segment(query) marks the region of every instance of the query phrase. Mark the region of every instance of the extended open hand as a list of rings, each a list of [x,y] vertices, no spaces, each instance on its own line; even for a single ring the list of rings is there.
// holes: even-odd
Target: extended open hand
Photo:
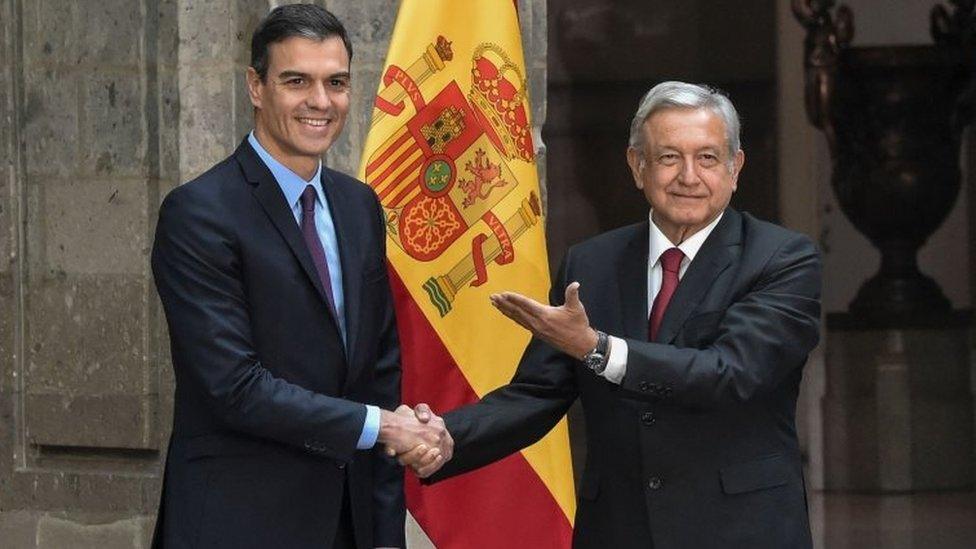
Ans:
[[[595,331],[591,328],[583,305],[579,298],[579,282],[573,282],[565,289],[565,303],[560,306],[550,306],[542,304],[530,298],[514,292],[506,292],[490,295],[491,303],[505,315],[530,331],[533,335],[575,358],[581,358],[596,346],[598,338]]]

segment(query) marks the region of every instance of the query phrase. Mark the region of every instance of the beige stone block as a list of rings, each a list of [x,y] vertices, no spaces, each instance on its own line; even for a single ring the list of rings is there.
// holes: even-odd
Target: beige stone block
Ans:
[[[0,470],[12,469],[13,465],[13,443],[15,434],[14,401],[12,387],[7,386],[6,382],[0,383],[0,448],[9,449],[0,453]],[[7,508],[4,504],[4,496],[2,476],[0,474],[0,509]]]
[[[37,535],[37,515],[29,511],[6,511],[0,513],[0,540],[3,540],[3,546],[12,549],[32,549],[36,547]]]
[[[145,394],[147,383],[148,352],[144,334],[147,328],[148,313],[146,303],[150,289],[142,276],[36,276],[30,290],[25,337],[26,353],[25,390],[31,394],[83,395]]]
[[[80,3],[78,12],[73,19],[78,42],[76,54],[79,64],[123,66],[138,68],[141,57],[144,52],[143,36],[145,25],[142,3],[129,0],[100,0]],[[64,2],[56,2],[57,9],[62,9]],[[49,29],[44,29],[45,36],[50,33]]]
[[[142,537],[144,518],[127,519],[107,524],[85,524],[47,515],[39,520],[37,530],[37,549],[63,549],[69,547],[73,549],[130,549],[144,547]]]
[[[24,73],[24,94],[21,114],[23,122],[21,137],[24,143],[24,165],[28,174],[55,174],[63,176],[72,175],[76,169],[79,110],[65,107],[78,104],[78,87],[75,73],[69,70],[44,68],[36,66],[26,66]]]
[[[80,129],[79,158],[76,175],[104,177],[137,177],[146,175],[146,155],[147,131],[144,113],[144,98],[143,81],[136,72],[119,72],[101,73],[95,72],[84,77],[82,94],[83,124]]]
[[[179,81],[180,107],[180,179],[185,182],[197,176],[230,154],[237,143],[234,128],[234,75],[232,70],[227,69],[213,70],[208,72],[181,65]]]
[[[178,74],[175,67],[161,67],[157,75],[157,84],[159,119],[158,127],[159,167],[159,178],[177,180],[180,176],[180,151],[179,140],[180,118],[180,97],[178,83]]]
[[[179,3],[178,17],[180,65],[191,64],[203,64],[215,60],[230,61],[236,57],[236,44],[232,0],[214,0],[210,1],[183,1]]]
[[[27,394],[25,398],[25,418],[27,439],[31,444],[52,447],[123,449],[158,449],[159,445],[155,431],[155,396],[114,394],[94,396],[85,395],[75,396],[64,394]],[[99,460],[106,459],[104,454],[86,455],[84,457]],[[119,459],[124,460],[127,454],[119,454]]]
[[[15,245],[14,229],[17,225],[15,220],[17,201],[13,189],[17,183],[16,178],[18,177],[15,171],[11,169],[2,169],[0,173],[0,275],[7,273],[11,270],[13,263],[12,253]],[[10,146],[13,139],[9,126],[4,125],[0,130],[0,166],[14,166],[14,148]],[[0,75],[0,120],[6,120],[7,81]]]
[[[48,273],[89,274],[122,274],[145,275],[148,269],[147,192],[145,182],[141,180],[74,180],[30,188],[34,192],[44,193],[36,202],[36,209],[28,208],[28,222],[43,239],[43,265]]]
[[[24,45],[23,51],[25,59],[32,64],[74,64],[77,60],[77,39],[73,22],[78,15],[79,8],[83,7],[80,3],[57,0],[36,0],[22,3],[22,18]]]
[[[179,0],[156,0],[148,5],[153,7],[156,11],[155,29],[157,56],[157,64],[175,67],[177,60],[177,56],[179,45]],[[147,33],[151,30],[147,28]]]
[[[383,67],[398,10],[396,6],[383,2],[368,2],[329,2],[327,7],[343,22],[353,46],[353,70],[368,69],[377,70]]]
[[[145,517],[141,524],[142,525],[142,529],[139,540],[141,544],[136,546],[149,549],[151,546],[152,538],[154,531],[157,516],[156,516],[155,511],[152,515]]]
[[[250,62],[250,45],[251,37],[261,19],[267,14],[270,9],[266,0],[233,0],[234,10],[234,21],[233,46],[235,53],[235,60],[237,64],[247,66]]]
[[[97,462],[93,460],[87,463],[82,459],[64,459],[57,463],[47,463],[44,468],[36,468],[30,471],[16,471],[11,475],[5,504],[11,508],[33,509],[55,512],[84,512],[89,514],[112,515],[114,521],[123,516],[147,515],[156,512],[159,501],[159,474],[158,467],[151,472],[139,473],[125,472],[126,464],[120,460],[117,464],[110,461]],[[80,473],[79,468],[87,465],[91,469]]]
[[[541,129],[545,122],[546,118],[546,99],[547,72],[545,67],[528,67],[529,96],[531,111],[531,121],[534,128]]]

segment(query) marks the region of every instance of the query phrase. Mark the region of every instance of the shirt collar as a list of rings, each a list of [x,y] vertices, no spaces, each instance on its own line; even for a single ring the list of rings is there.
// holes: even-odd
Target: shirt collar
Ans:
[[[316,172],[311,181],[306,181],[301,177],[275,159],[260,143],[252,131],[248,136],[248,142],[269,169],[284,194],[289,207],[294,209],[307,185],[311,184],[315,188],[319,203],[325,206],[326,202],[321,183],[322,165],[320,160]]]
[[[712,222],[691,236],[685,239],[682,243],[677,246],[683,253],[688,263],[692,261],[705,241],[724,215],[724,209]],[[664,251],[676,246],[663,233],[653,221],[651,217],[652,211],[649,215],[650,224],[649,251],[649,265],[652,267],[656,265]]]

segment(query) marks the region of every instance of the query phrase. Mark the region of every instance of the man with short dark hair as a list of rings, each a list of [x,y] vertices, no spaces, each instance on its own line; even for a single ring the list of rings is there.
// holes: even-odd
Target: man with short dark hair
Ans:
[[[570,248],[554,281],[550,307],[511,292],[492,296],[493,305],[535,334],[511,383],[485,396],[479,403],[447,413],[444,419],[457,444],[454,458],[431,478],[435,481],[484,465],[536,441],[555,425],[579,396],[585,413],[587,453],[574,529],[574,547],[606,549],[810,548],[811,544],[800,455],[795,426],[795,407],[803,365],[819,337],[820,259],[811,239],[728,208],[745,158],[739,144],[739,119],[729,99],[708,87],[667,81],[651,89],[642,100],[633,121],[627,158],[635,183],[651,206],[648,220],[603,234]],[[436,467],[415,466],[425,476]],[[400,459],[410,464],[414,456],[407,452]]]
[[[161,207],[152,257],[153,272],[169,325],[176,384],[174,420],[153,547],[304,548],[403,547],[404,539],[402,472],[377,443],[402,452],[418,446],[428,463],[449,459],[451,442],[439,420],[422,425],[406,407],[390,413],[399,404],[399,352],[385,257],[385,234],[380,205],[369,186],[322,165],[321,158],[341,132],[349,107],[351,47],[343,25],[329,12],[312,4],[276,7],[259,25],[252,38],[252,61],[246,75],[254,111],[254,128],[233,154],[196,179],[170,192]]]

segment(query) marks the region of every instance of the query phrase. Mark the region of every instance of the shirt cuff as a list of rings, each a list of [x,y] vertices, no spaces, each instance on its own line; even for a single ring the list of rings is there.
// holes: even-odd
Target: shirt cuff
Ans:
[[[375,445],[378,436],[380,421],[380,409],[376,406],[366,405],[366,411],[367,411],[363,428],[361,435],[357,443],[357,449],[361,450],[370,449]]]
[[[616,384],[620,384],[626,373],[628,350],[628,346],[625,340],[614,336],[609,336],[611,347],[607,365],[602,375],[608,380]]]

